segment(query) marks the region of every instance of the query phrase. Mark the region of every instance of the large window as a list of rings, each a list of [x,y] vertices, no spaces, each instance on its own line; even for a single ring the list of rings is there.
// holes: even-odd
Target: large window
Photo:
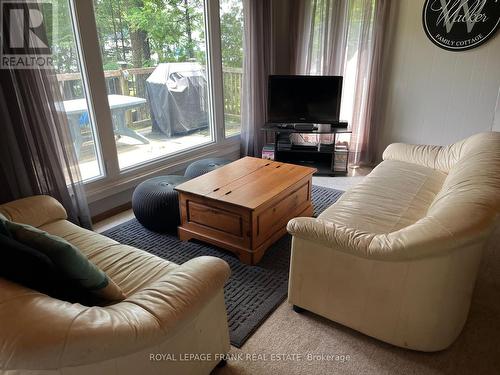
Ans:
[[[112,116],[120,169],[125,168],[207,143],[212,142],[208,85],[205,20],[204,4],[202,0],[159,1],[145,0],[94,0],[95,12],[109,103]]]
[[[227,137],[233,136],[240,133],[241,125],[241,93],[243,70],[243,7],[242,0],[220,0],[221,47],[222,53],[222,63],[224,94],[224,110],[225,132]]]
[[[240,133],[240,102],[243,53],[242,42],[242,0],[94,0],[90,3],[73,0],[57,0],[60,17],[58,34],[53,40],[59,84],[83,179],[88,180],[111,176],[114,180],[132,168],[136,171],[156,163],[161,163],[178,154],[194,151],[209,145],[224,143],[226,139]],[[216,97],[224,99],[217,102]]]

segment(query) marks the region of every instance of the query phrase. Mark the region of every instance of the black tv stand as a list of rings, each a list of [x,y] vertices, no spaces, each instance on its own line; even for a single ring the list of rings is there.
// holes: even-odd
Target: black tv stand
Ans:
[[[274,160],[278,161],[315,167],[318,171],[315,175],[325,175],[329,176],[340,175],[346,175],[348,171],[347,160],[349,156],[349,148],[338,149],[337,144],[337,135],[340,134],[352,133],[347,128],[347,122],[340,122],[327,126],[320,126],[310,129],[298,129],[294,126],[288,126],[296,124],[266,123],[262,129],[266,134],[266,143],[269,135],[273,136],[274,152]],[[333,145],[297,145],[285,141],[293,134],[333,134]],[[341,166],[334,161],[339,160],[340,156],[347,161]]]
[[[332,123],[266,123],[265,127],[270,127],[275,126],[281,129],[314,130],[318,129],[324,125],[329,125],[332,127],[345,129],[348,127],[348,123],[344,121],[339,121]]]

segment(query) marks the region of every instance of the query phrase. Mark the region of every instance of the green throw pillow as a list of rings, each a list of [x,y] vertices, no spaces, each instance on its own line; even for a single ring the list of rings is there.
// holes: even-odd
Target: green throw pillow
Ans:
[[[0,214],[0,234],[10,237],[12,236],[7,228],[7,224],[9,221],[4,215]]]
[[[116,301],[123,300],[125,296],[119,287],[101,270],[87,259],[85,255],[81,253],[79,249],[63,239],[28,225],[7,221],[5,223],[8,230],[16,240],[24,244],[45,254],[56,266],[63,274],[67,278],[75,282],[83,288],[103,299],[111,301]]]
[[[0,234],[0,276],[21,285],[48,295],[54,298],[74,303],[80,303],[87,306],[92,306],[102,301],[97,300],[96,296],[83,289],[77,284],[64,277],[54,264],[45,254],[26,245],[10,237]]]

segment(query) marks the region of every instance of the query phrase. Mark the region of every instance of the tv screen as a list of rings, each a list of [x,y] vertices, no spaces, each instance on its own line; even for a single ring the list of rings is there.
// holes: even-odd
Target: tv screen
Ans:
[[[278,123],[334,123],[339,121],[342,86],[342,76],[317,76],[295,75],[270,75],[268,83],[268,121]]]

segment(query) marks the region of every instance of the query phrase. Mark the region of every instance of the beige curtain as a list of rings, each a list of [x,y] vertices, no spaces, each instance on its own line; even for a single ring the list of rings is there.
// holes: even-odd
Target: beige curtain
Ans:
[[[390,12],[390,0],[294,0],[298,4],[294,8],[296,14],[291,17],[296,23],[297,34],[294,38],[297,42],[294,51],[294,72],[298,74],[333,75],[340,75],[344,76],[341,115],[341,120],[347,120],[352,131],[350,146],[352,164],[372,164],[376,159],[375,151],[376,137],[377,100],[379,96],[382,59],[384,47],[383,43]]]

